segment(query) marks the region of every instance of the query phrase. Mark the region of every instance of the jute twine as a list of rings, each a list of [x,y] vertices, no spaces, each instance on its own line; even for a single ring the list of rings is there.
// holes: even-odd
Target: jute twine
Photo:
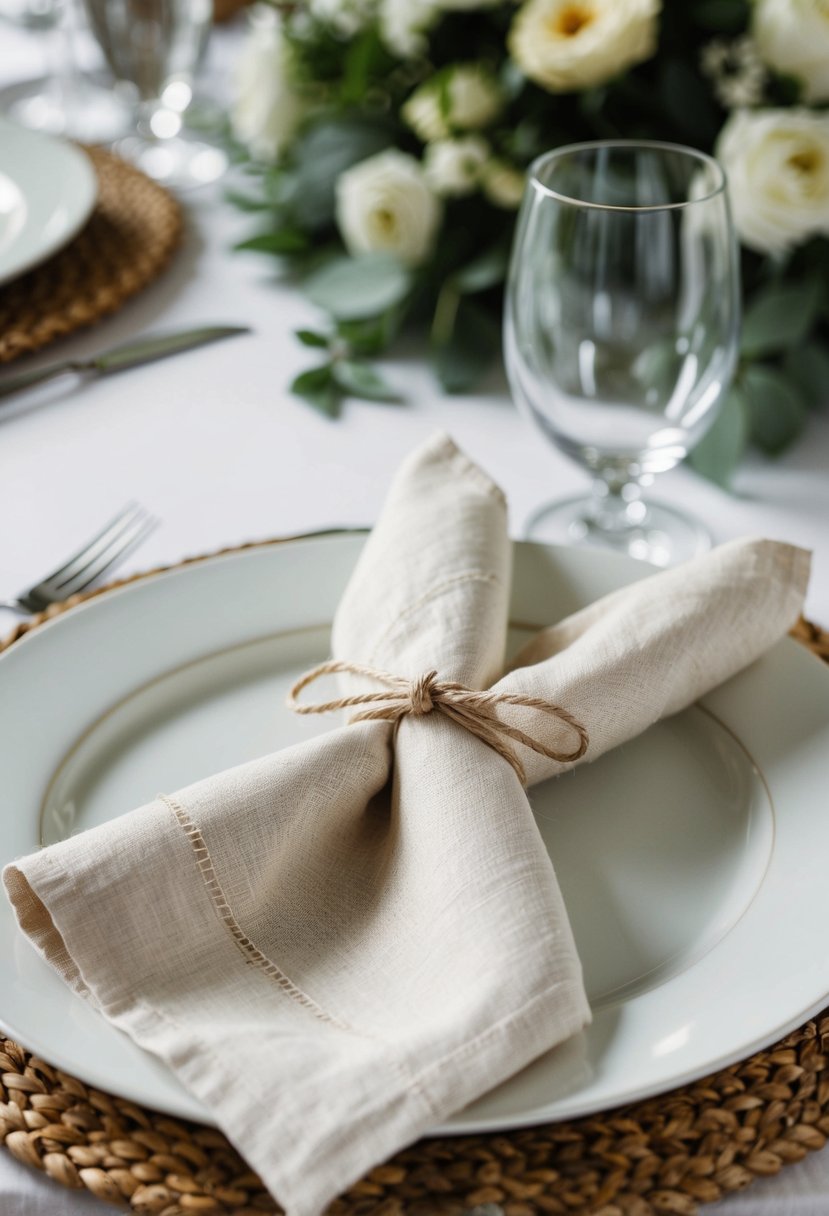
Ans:
[[[419,1142],[376,1169],[330,1206],[328,1216],[694,1216],[700,1204],[711,1203],[824,1147],[829,1131],[829,1008],[772,1047],[688,1086],[596,1116],[496,1135],[435,1138]],[[251,1216],[280,1210],[223,1135],[215,1129],[169,1118],[95,1089],[49,1065],[10,1040],[0,1037],[0,1138],[12,1155],[67,1187],[87,1190],[111,1204],[161,1216]],[[802,620],[792,634],[829,663],[829,633]],[[108,588],[84,595],[22,624],[0,644],[0,651],[68,606],[107,592]]]
[[[393,722],[396,728],[405,716],[422,716],[432,712],[441,713],[477,737],[510,764],[522,785],[527,785],[523,763],[506,739],[511,739],[550,759],[564,764],[576,761],[586,753],[589,742],[588,731],[566,709],[541,698],[490,690],[473,690],[453,681],[439,680],[437,670],[429,671],[412,680],[369,666],[345,660],[334,660],[319,665],[304,674],[292,687],[287,698],[288,707],[299,715],[324,714],[354,707],[366,707],[351,718],[352,722],[383,720]],[[496,711],[499,705],[535,709],[559,719],[577,735],[579,742],[571,752],[564,752],[545,744],[499,718]],[[385,690],[338,697],[331,701],[306,704],[298,700],[300,693],[319,678],[335,673],[346,673],[363,677],[385,686]]]
[[[76,238],[54,257],[0,289],[0,365],[33,352],[114,312],[161,273],[179,242],[182,230],[182,210],[171,194],[135,168],[103,149],[87,148],[99,180],[99,196],[90,220]]]

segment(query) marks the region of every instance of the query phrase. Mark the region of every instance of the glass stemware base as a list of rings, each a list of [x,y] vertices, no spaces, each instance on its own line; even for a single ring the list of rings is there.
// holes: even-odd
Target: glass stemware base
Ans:
[[[222,149],[201,140],[182,135],[164,139],[132,135],[117,141],[113,148],[117,153],[134,164],[149,176],[164,185],[179,190],[184,190],[206,185],[219,179],[227,168],[228,160]]]
[[[699,521],[664,503],[638,498],[630,503],[619,502],[615,511],[595,495],[584,494],[545,505],[534,512],[525,525],[525,539],[607,549],[664,567],[674,565],[708,551],[712,545],[711,535]]]

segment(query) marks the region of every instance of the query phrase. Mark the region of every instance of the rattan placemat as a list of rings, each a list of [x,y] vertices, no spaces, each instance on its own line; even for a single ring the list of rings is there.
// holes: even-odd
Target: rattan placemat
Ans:
[[[714,1201],[823,1147],[829,1134],[829,1008],[772,1047],[688,1086],[599,1115],[497,1135],[437,1138],[422,1141],[375,1170],[330,1206],[330,1216],[605,1216],[693,1216],[699,1204]],[[161,1216],[249,1216],[279,1210],[242,1159],[218,1130],[161,1115],[90,1087],[44,1062],[10,1040],[0,1037],[0,1138],[12,1155],[69,1188],[87,1189],[103,1200]],[[135,579],[127,579],[73,600],[19,625],[0,645],[0,651],[67,607]],[[802,620],[793,635],[829,663],[829,633]]]
[[[178,243],[182,232],[181,206],[171,194],[138,170],[113,154],[98,148],[87,148],[99,180],[99,197],[90,219],[79,235],[54,257],[0,289],[0,365],[41,348],[112,313],[161,273]]]

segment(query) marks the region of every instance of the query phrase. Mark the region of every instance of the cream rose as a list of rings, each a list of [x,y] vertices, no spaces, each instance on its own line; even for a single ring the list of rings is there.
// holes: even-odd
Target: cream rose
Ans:
[[[817,234],[829,234],[829,115],[795,108],[735,112],[721,132],[715,153],[728,174],[729,191],[737,233],[744,244],[761,252],[779,254]]]
[[[653,55],[656,48],[661,0],[526,0],[513,22],[508,41],[510,54],[525,75],[551,92],[569,92],[600,84]]]
[[[427,260],[433,249],[442,214],[441,204],[429,186],[419,162],[413,157],[390,148],[361,162],[339,175],[336,188],[336,212],[338,225],[349,253],[358,254],[382,251],[393,253],[408,265],[418,265]]]
[[[489,155],[490,150],[487,141],[478,136],[468,136],[457,139],[440,140],[428,145],[424,157],[424,170],[427,181],[435,192],[442,197],[460,197],[474,192],[480,182],[482,169]]]
[[[269,12],[254,12],[249,35],[238,64],[236,97],[231,112],[231,123],[234,137],[247,147],[254,158],[264,161],[274,161],[293,136],[305,110],[305,105],[291,84],[286,46],[278,20]]]
[[[482,130],[497,117],[503,107],[503,94],[495,79],[486,69],[476,64],[458,64],[444,69],[419,87],[403,105],[402,114],[404,120],[423,142],[445,139],[454,131]]]
[[[427,32],[439,16],[439,11],[432,0],[381,0],[379,12],[379,27],[382,40],[391,52],[403,59],[410,59],[425,54],[428,48]]]
[[[526,179],[525,174],[509,163],[493,157],[484,167],[482,174],[483,191],[487,199],[495,205],[506,210],[517,210],[522,200]]]
[[[752,24],[753,36],[761,57],[768,66],[780,72],[793,75],[803,83],[805,100],[816,102],[829,100],[829,0],[755,0]]]

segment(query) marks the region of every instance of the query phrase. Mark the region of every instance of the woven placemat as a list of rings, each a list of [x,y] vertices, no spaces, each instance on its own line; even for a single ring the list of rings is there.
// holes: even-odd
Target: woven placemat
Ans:
[[[12,361],[111,314],[161,273],[181,238],[182,210],[174,197],[147,176],[112,153],[96,148],[87,149],[99,180],[99,196],[91,217],[79,235],[54,257],[0,289],[0,364]]]
[[[596,1116],[496,1135],[435,1138],[419,1142],[370,1174],[329,1207],[329,1216],[693,1216],[699,1205],[722,1198],[824,1146],[829,1133],[829,1008],[772,1047],[688,1086]],[[15,1157],[69,1188],[86,1189],[105,1201],[160,1216],[248,1216],[280,1210],[223,1135],[214,1129],[170,1118],[95,1089],[53,1067],[10,1040],[0,1037],[0,1139]],[[74,604],[132,581],[132,577],[72,600],[18,626],[0,645],[0,650]],[[792,634],[829,663],[829,633],[802,620]]]

